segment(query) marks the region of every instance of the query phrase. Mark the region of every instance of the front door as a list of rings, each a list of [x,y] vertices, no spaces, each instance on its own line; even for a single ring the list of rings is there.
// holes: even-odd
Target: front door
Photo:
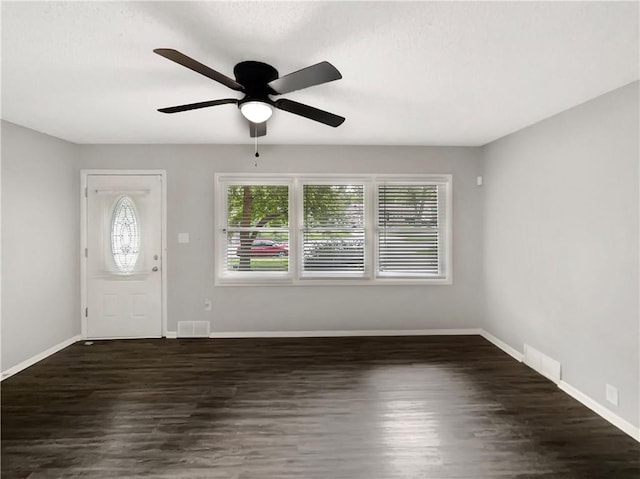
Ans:
[[[86,185],[86,302],[86,337],[92,339],[158,337],[162,335],[162,176],[158,174],[115,175],[105,174],[88,174]]]

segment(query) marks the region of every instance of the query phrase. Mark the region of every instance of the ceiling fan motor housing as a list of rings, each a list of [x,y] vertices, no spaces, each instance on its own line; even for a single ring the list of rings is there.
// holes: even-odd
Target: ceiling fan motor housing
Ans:
[[[237,82],[243,85],[246,96],[241,102],[256,100],[264,101],[271,104],[271,102],[267,95],[273,95],[278,93],[268,86],[268,83],[279,78],[278,72],[275,68],[268,64],[256,61],[244,61],[237,64],[234,68],[234,73]]]

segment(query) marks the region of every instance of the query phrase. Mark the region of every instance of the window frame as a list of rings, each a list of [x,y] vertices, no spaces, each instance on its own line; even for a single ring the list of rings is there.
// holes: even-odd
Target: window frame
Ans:
[[[290,245],[289,250],[287,271],[263,271],[256,273],[227,270],[227,233],[230,228],[228,224],[228,186],[288,186],[288,230],[289,242],[291,246],[293,229],[291,218],[292,212],[293,180],[285,176],[237,175],[216,175],[216,202],[218,206],[216,214],[220,221],[217,238],[214,240],[216,251],[215,284],[243,285],[290,284],[294,277],[295,265],[297,261]]]
[[[452,202],[453,178],[451,174],[384,174],[322,174],[216,173],[214,182],[216,203],[215,214],[216,233],[214,240],[215,259],[214,285],[219,286],[286,286],[391,285],[453,285],[452,247],[453,243],[453,213]],[[438,214],[442,225],[439,229],[444,236],[439,244],[442,255],[440,263],[443,269],[439,275],[432,276],[400,274],[379,276],[379,247],[378,202],[377,193],[379,184],[391,184],[421,185],[436,184],[444,187],[438,191],[444,202],[443,209],[439,207]],[[231,185],[287,185],[289,189],[289,266],[287,272],[260,272],[256,274],[226,271],[227,199],[227,187]],[[334,271],[310,274],[303,272],[304,184],[319,185],[363,184],[364,188],[364,271],[362,275],[351,272]]]
[[[403,179],[389,179],[389,177],[376,181],[374,186],[375,192],[374,205],[375,209],[373,223],[375,230],[374,237],[374,257],[376,262],[375,273],[375,279],[380,282],[390,281],[395,284],[399,281],[426,280],[432,283],[451,284],[451,253],[452,245],[451,188],[452,180],[451,175],[429,175],[429,180]],[[433,185],[438,186],[438,226],[437,230],[439,237],[444,233],[444,242],[438,242],[439,250],[443,252],[439,257],[439,270],[445,272],[438,275],[426,275],[418,273],[400,272],[390,272],[384,273],[380,271],[380,233],[383,227],[379,222],[379,214],[380,200],[378,194],[380,185],[399,186],[420,186]],[[422,230],[428,230],[425,226]]]
[[[333,280],[356,281],[369,280],[372,268],[369,251],[372,246],[370,242],[371,238],[369,227],[369,210],[371,203],[368,199],[371,187],[370,181],[365,177],[357,177],[338,175],[331,177],[303,175],[297,181],[296,199],[298,204],[298,216],[297,220],[298,240],[297,247],[300,260],[296,264],[298,281],[305,282],[311,281],[316,284],[320,281]],[[304,217],[304,185],[314,186],[319,185],[333,186],[350,185],[363,185],[363,223],[364,242],[363,246],[364,252],[364,270],[360,272],[339,271],[339,270],[319,272],[307,272],[303,270],[304,263],[303,259],[304,251],[304,232],[305,228]]]

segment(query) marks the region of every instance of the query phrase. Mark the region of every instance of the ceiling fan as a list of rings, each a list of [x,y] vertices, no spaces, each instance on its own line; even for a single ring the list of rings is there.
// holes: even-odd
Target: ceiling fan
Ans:
[[[228,98],[162,108],[157,111],[164,113],[174,113],[226,104],[236,104],[244,117],[248,120],[250,128],[250,137],[258,137],[266,135],[266,122],[271,117],[274,107],[333,127],[341,126],[345,118],[314,107],[286,99],[272,100],[270,96],[283,94],[340,79],[343,77],[338,70],[328,62],[321,62],[281,77],[276,69],[270,65],[256,61],[243,61],[234,66],[235,80],[206,66],[174,49],[154,49],[155,53],[203,75],[245,95],[242,99]]]

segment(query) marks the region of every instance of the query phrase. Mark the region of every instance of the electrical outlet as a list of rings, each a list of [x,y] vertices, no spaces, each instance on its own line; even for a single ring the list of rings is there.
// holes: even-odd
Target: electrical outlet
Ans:
[[[605,391],[607,401],[617,406],[619,401],[618,389],[610,384],[606,384]]]
[[[204,303],[204,307],[205,311],[211,311],[212,309],[212,303],[210,299],[205,299]]]

